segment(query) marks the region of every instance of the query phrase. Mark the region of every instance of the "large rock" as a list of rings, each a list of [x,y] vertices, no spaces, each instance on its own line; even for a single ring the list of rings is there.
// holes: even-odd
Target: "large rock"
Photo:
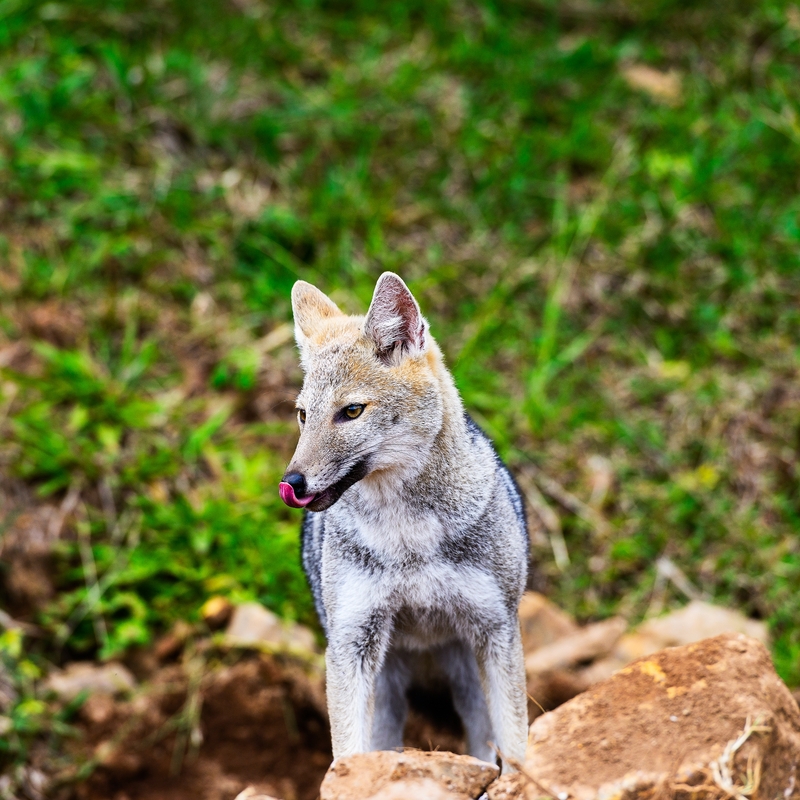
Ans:
[[[713,800],[731,797],[746,797],[755,800],[800,798],[800,708],[775,672],[765,645],[741,634],[726,634],[685,646],[668,649],[636,661],[552,712],[539,717],[531,727],[523,775],[499,779],[489,790],[490,800],[532,800],[546,794],[578,800],[603,800],[617,798],[695,796]]]
[[[500,771],[496,766],[471,757],[443,752],[407,751],[401,752],[387,751],[358,754],[339,759],[329,770],[320,788],[320,800],[424,800],[473,800],[481,796]]]
[[[665,648],[689,644],[725,633],[741,633],[768,646],[769,638],[767,627],[764,622],[750,619],[737,611],[695,599],[684,607],[659,617],[649,619],[619,638],[608,655],[597,659],[591,664],[576,672],[575,677],[584,686],[589,686],[609,677],[619,669],[634,660],[657,652]]]
[[[552,710],[580,693],[593,683],[592,676],[583,674],[585,670],[584,664],[598,659],[605,664],[613,648],[626,628],[626,622],[620,616],[578,628],[574,623],[569,627],[562,625],[560,635],[553,635],[545,642],[540,634],[541,645],[537,649],[526,650],[525,665],[527,677],[528,710],[530,719],[547,710]],[[558,629],[551,623],[545,630],[549,633],[555,634]],[[552,612],[547,612],[547,619],[559,620]]]
[[[766,645],[769,640],[767,627],[764,622],[750,619],[735,610],[711,604],[703,601],[695,600],[684,607],[661,617],[646,620],[618,643],[617,650],[621,657],[632,659],[648,655],[666,647],[685,645],[725,633],[741,633]]]

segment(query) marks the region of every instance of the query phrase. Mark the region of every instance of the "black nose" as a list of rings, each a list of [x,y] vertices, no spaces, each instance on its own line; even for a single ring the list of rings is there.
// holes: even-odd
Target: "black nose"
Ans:
[[[284,481],[293,487],[292,488],[297,498],[303,498],[307,493],[306,481],[303,475],[298,473],[290,473],[284,477]]]

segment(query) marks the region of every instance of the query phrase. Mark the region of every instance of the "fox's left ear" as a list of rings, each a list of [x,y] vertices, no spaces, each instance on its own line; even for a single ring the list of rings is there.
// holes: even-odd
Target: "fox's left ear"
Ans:
[[[364,332],[375,344],[378,356],[382,362],[388,365],[398,365],[405,355],[416,355],[424,351],[426,343],[426,324],[415,299],[401,278],[394,273],[386,272],[378,279],[370,307],[366,317]]]
[[[343,314],[336,304],[315,286],[299,279],[293,286],[291,296],[293,313],[295,325],[295,335],[298,345],[302,347],[307,337],[311,336],[314,329],[322,320]]]

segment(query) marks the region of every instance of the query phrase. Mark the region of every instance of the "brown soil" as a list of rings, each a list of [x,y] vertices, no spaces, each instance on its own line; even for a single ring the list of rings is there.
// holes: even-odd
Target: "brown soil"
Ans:
[[[227,800],[251,784],[287,800],[314,799],[317,789],[330,761],[329,736],[318,677],[292,662],[251,654],[235,665],[221,666],[200,676],[196,665],[176,665],[160,668],[138,695],[121,703],[99,696],[90,697],[80,712],[84,737],[79,746],[81,756],[98,758],[100,764],[88,780],[75,789],[75,796],[84,800],[116,799],[121,800]]]
[[[65,791],[61,796],[92,800],[231,800],[248,785],[285,800],[314,800],[331,759],[330,740],[320,671],[289,659],[250,653],[235,664],[223,665],[198,675],[197,665],[171,665],[159,668],[133,698],[117,701],[98,695],[89,698],[80,711],[81,736],[73,749],[80,760],[100,762],[86,781]],[[412,708],[406,735],[406,744],[423,749],[462,750],[461,727],[446,693],[417,691],[411,695]]]

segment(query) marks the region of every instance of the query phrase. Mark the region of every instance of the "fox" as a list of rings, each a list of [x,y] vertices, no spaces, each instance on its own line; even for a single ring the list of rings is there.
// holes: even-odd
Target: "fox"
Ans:
[[[454,708],[462,720],[468,753],[512,773],[524,759],[527,739],[527,709],[524,665],[518,611],[527,576],[529,543],[524,507],[518,487],[489,440],[464,409],[453,378],[415,298],[400,276],[387,271],[378,280],[366,316],[347,316],[325,293],[301,279],[294,284],[291,295],[296,340],[304,379],[296,404],[300,434],[298,444],[279,486],[280,497],[289,507],[305,509],[301,532],[301,560],[326,639],[326,685],[334,762],[353,753],[402,748],[409,688],[431,662],[448,681]]]

